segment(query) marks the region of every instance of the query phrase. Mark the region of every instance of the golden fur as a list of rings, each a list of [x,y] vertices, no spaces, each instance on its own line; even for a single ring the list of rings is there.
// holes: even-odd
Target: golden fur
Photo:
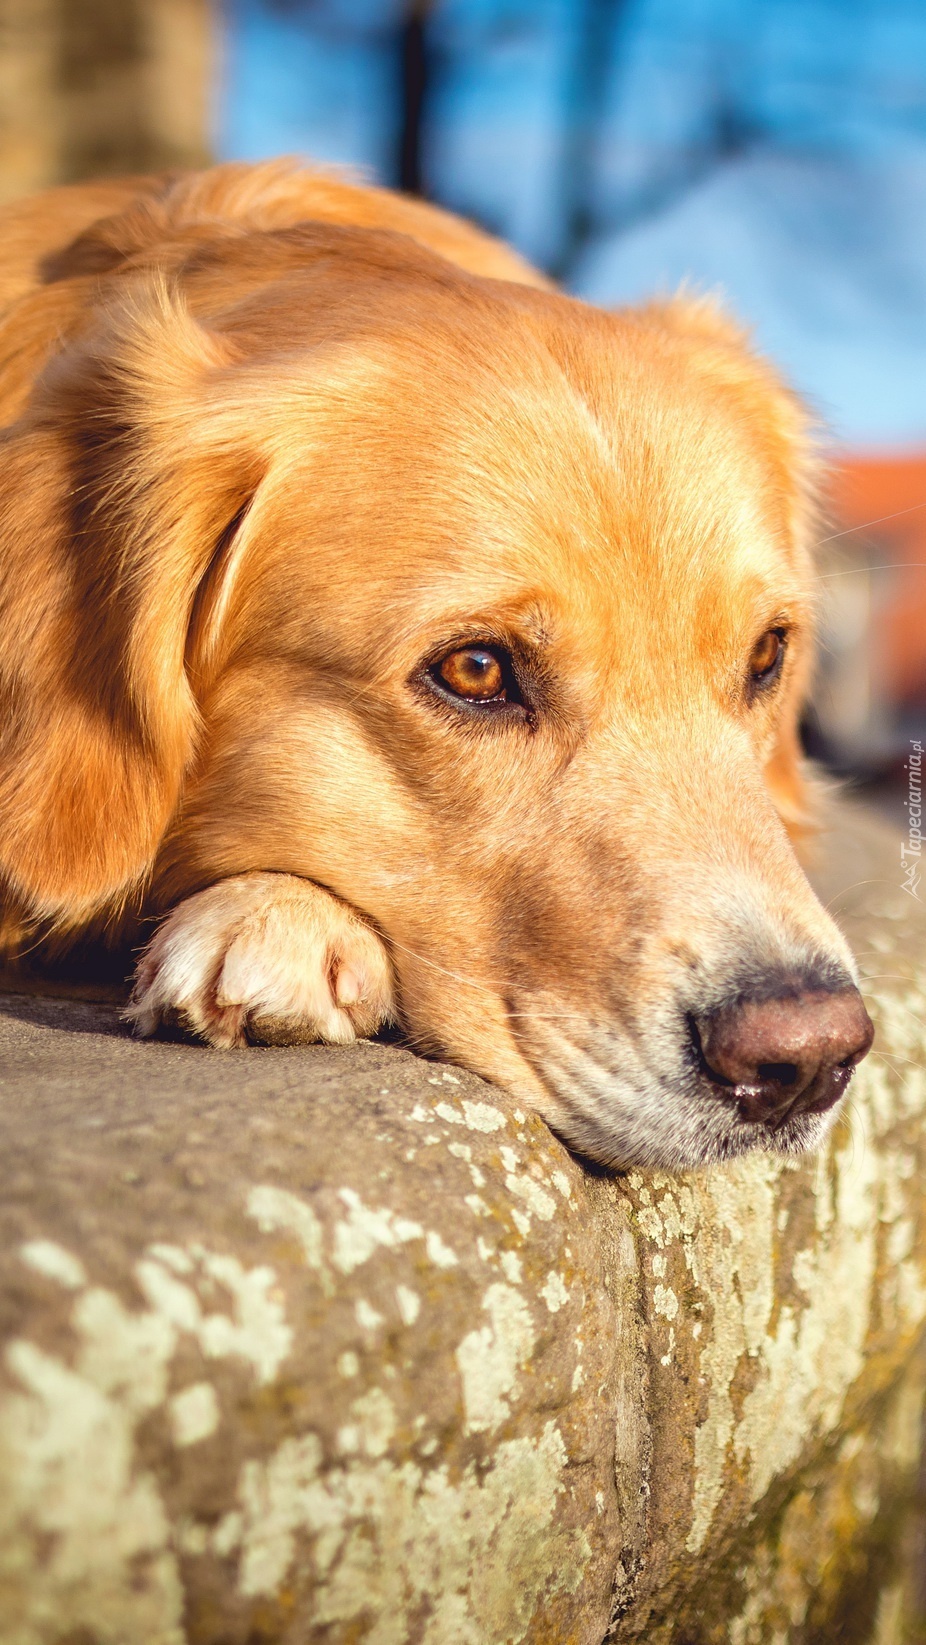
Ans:
[[[810,664],[813,610],[808,449],[801,408],[727,320],[706,303],[684,299],[611,315],[560,296],[503,246],[433,208],[277,163],[63,189],[4,210],[0,238],[0,384],[5,446],[0,522],[0,872],[7,948],[173,911],[141,964],[135,1007],[143,1029],[174,1011],[210,1041],[352,1037],[394,1014],[415,1043],[521,1091],[574,1141],[607,1158],[682,1161],[761,1143],[754,1126],[732,1141],[727,1122],[673,1118],[666,1091],[691,1079],[677,1022],[765,966],[850,974],[846,945],[810,891],[789,844],[808,809],[795,729]],[[529,677],[528,708],[493,718],[446,702],[427,671],[443,651],[476,642],[504,647]],[[778,688],[752,697],[743,682],[757,638],[778,625],[789,635]]]

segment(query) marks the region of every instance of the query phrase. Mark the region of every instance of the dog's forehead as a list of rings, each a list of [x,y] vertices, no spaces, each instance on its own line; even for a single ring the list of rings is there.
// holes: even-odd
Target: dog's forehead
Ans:
[[[529,337],[521,351],[510,345],[470,376],[445,376],[438,405],[424,389],[399,398],[398,420],[412,412],[401,459],[412,471],[396,503],[412,527],[419,511],[440,510],[441,520],[425,521],[419,551],[432,547],[439,575],[496,587],[500,599],[545,584],[580,601],[624,606],[638,594],[650,602],[661,592],[679,603],[711,596],[712,589],[777,582],[789,572],[793,545],[778,478],[762,442],[680,357],[654,358],[633,328],[603,315],[554,353],[544,338]],[[396,461],[392,439],[385,460]]]
[[[279,498],[279,542],[297,545],[338,595],[339,624],[368,632],[371,601],[385,652],[425,645],[457,630],[500,623],[607,654],[637,613],[636,643],[655,644],[670,625],[678,639],[707,628],[720,643],[775,618],[778,609],[804,596],[802,568],[795,562],[780,477],[760,431],[692,367],[684,352],[633,323],[557,299],[546,308],[532,296],[524,312],[517,303],[504,326],[493,308],[467,331],[457,323],[400,328],[339,353],[325,379],[319,417],[316,375],[307,394],[304,447],[287,424]]]

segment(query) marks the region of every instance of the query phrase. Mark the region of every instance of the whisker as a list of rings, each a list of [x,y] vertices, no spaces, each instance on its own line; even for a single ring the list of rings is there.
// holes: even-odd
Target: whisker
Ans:
[[[901,1092],[906,1092],[910,1084],[910,1077],[905,1078],[894,1068],[892,1063],[887,1060],[884,1053],[869,1053],[872,1055],[878,1055],[884,1061],[888,1071],[892,1073],[897,1080]],[[921,1065],[913,1064],[919,1071],[923,1071]]]
[[[382,699],[380,694],[374,686],[358,683],[350,696],[344,700],[344,706],[350,710],[362,697],[370,698],[376,703],[380,703]]]
[[[857,1105],[852,1098],[848,1098],[845,1104],[843,1115],[848,1135],[850,1167],[854,1167],[856,1159],[856,1151],[861,1139],[859,1135],[860,1120]]]
[[[877,1056],[883,1061],[892,1063],[899,1062],[922,1072],[926,1072],[926,1062],[915,1058],[906,1057],[894,1052],[878,1051],[872,1051],[871,1055]]]
[[[855,890],[870,885],[886,885],[894,889],[899,889],[894,881],[882,876],[855,882],[841,889],[832,896],[825,905],[828,912],[837,900]]]
[[[898,569],[919,568],[926,566],[926,562],[908,561],[901,562],[877,562],[871,565],[861,565],[849,567],[831,572],[818,574],[818,581],[829,580],[834,578],[853,575],[864,572]]]
[[[818,540],[815,546],[820,546],[846,536],[861,533],[880,523],[884,523],[922,509],[926,507],[926,500],[916,504],[900,509],[886,515],[868,521],[862,524],[845,529]]]
[[[462,985],[497,998],[498,990],[505,990],[508,985],[503,982],[494,985],[482,983],[454,971],[428,958],[409,946],[389,937],[387,941],[390,948],[400,950],[416,960],[420,963]]]
[[[900,973],[868,972],[862,971],[862,978],[866,983],[881,980],[909,985],[915,983],[916,979],[910,976],[905,976]]]
[[[906,1004],[894,996],[890,1001],[890,1009],[894,1010],[898,1009],[913,1017],[918,1026],[922,1029],[922,1010]],[[896,981],[910,980],[895,977],[890,974],[875,974],[870,978],[863,976],[862,980],[866,985],[871,981],[879,980]]]
[[[864,955],[855,954],[861,983],[866,985],[877,980],[891,981],[903,985],[912,985],[917,981],[916,976],[899,973],[895,974],[866,970],[866,965],[877,961],[865,961]],[[883,960],[884,954],[878,956]]]
[[[504,993],[509,989],[510,983],[502,981],[492,984],[486,984],[460,974],[430,959],[408,945],[393,939],[388,939],[390,947],[401,951],[423,964],[456,982],[497,998],[500,991]],[[541,1021],[576,1021],[588,1023],[588,1014],[580,1011],[544,1012],[531,1011],[508,1012],[508,1017],[523,1018]]]
[[[532,1017],[538,1020],[574,1020],[578,1019],[587,1020],[586,1014],[581,1012],[546,1012],[530,1010],[512,1014]]]
[[[390,938],[388,946],[398,949],[423,964],[456,982],[497,998],[500,990],[505,993],[510,985],[503,982],[495,985],[486,984],[464,976],[430,959],[408,945]],[[589,1020],[588,1014],[579,1011],[543,1012],[530,1010],[507,1012],[508,1018],[550,1022],[567,1021],[588,1024]]]
[[[850,1098],[847,1105],[846,1112],[848,1123],[850,1148],[849,1153],[849,1163],[850,1169],[854,1169],[864,1155],[867,1142],[867,1130],[856,1098]]]

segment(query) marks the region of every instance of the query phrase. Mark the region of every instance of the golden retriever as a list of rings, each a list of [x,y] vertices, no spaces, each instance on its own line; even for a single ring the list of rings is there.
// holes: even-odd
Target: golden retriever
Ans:
[[[353,1039],[395,1019],[416,1047],[471,1068],[533,1104],[572,1145],[606,1162],[685,1166],[759,1148],[789,1152],[820,1140],[871,1034],[845,941],[813,895],[791,847],[808,811],[796,726],[810,666],[813,607],[811,465],[801,408],[727,320],[706,303],[684,299],[608,314],[558,294],[502,245],[425,205],[276,163],[62,189],[5,209],[0,256],[4,478],[0,508],[0,868],[5,946],[139,929],[139,920],[167,913],[139,963],[131,1014],[143,1035],[173,1015],[213,1046]]]

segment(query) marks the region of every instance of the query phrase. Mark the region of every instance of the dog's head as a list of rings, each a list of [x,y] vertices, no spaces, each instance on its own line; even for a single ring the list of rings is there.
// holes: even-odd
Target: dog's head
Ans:
[[[316,880],[365,913],[392,952],[404,1025],[413,1041],[526,1095],[573,1144],[608,1162],[687,1164],[759,1147],[793,1150],[819,1139],[870,1033],[844,940],[812,894],[791,848],[807,812],[796,725],[810,664],[813,605],[806,444],[799,407],[717,313],[691,301],[611,316],[551,294],[469,277],[398,237],[351,230],[309,229],[204,250],[185,265],[182,302],[146,276],[103,302],[96,328],[45,376],[20,438],[40,465],[29,507],[42,513],[40,552],[69,566],[55,632],[69,631],[61,685],[46,675],[48,735],[42,755],[20,743],[16,781],[37,823],[28,839],[21,803],[17,890],[35,912],[57,918],[124,892],[157,859],[154,885],[163,904],[230,874],[272,869]]]

